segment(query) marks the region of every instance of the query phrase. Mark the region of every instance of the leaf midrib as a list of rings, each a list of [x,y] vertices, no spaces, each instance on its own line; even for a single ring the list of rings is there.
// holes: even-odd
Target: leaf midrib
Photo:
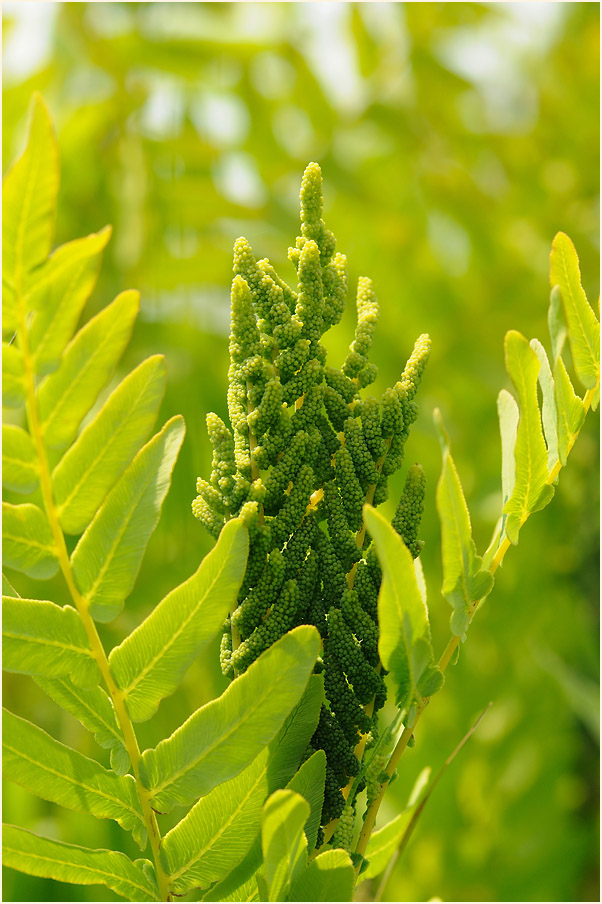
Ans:
[[[55,646],[85,655],[94,659],[94,655],[92,651],[83,647],[79,647],[59,641],[22,634],[16,634],[2,628],[2,635],[12,639],[19,640],[51,646]]]

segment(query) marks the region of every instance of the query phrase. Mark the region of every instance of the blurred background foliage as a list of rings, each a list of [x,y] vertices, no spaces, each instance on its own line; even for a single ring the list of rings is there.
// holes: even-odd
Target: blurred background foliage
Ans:
[[[440,595],[439,532],[433,498],[441,460],[432,424],[432,408],[442,408],[482,553],[501,503],[496,394],[506,381],[502,336],[510,328],[547,340],[548,258],[552,237],[560,228],[574,239],[591,302],[598,293],[599,6],[589,3],[5,3],[3,33],[3,169],[23,147],[31,91],[42,91],[56,123],[62,158],[57,244],[113,224],[100,281],[85,315],[92,313],[126,287],[142,290],[141,315],[117,378],[152,352],[168,357],[169,383],[161,418],[182,412],[189,430],[161,521],[124,614],[102,632],[107,644],[118,643],[168,590],[191,573],[212,543],[189,511],[197,474],[208,474],[210,455],[203,418],[209,409],[225,415],[231,248],[237,235],[247,235],[258,257],[269,256],[285,278],[293,275],[286,253],[297,232],[298,188],[304,165],[319,160],[325,177],[326,220],[349,259],[352,287],[361,273],[372,276],[382,307],[373,358],[379,365],[378,391],[396,381],[418,333],[429,331],[434,349],[420,395],[421,413],[408,446],[409,456],[424,463],[429,481],[423,555],[436,650],[447,641],[449,610]],[[382,820],[395,815],[424,764],[438,768],[489,699],[494,704],[478,732],[445,775],[388,887],[386,900],[598,900],[598,537],[597,432],[593,416],[569,460],[553,503],[522,531],[441,695],[434,699],[383,808]],[[119,827],[48,806],[7,782],[4,819],[67,841],[109,847],[126,839]],[[224,687],[215,650],[192,667],[182,688],[140,732],[142,744],[153,744]],[[93,756],[100,754],[82,728],[44,697],[31,680],[5,676],[6,704]],[[4,900],[104,900],[107,891],[46,882],[5,870]],[[352,295],[347,314],[327,342],[338,366],[354,329]],[[40,593],[18,574],[13,581],[23,595]],[[65,590],[56,578],[49,598],[66,602]],[[390,514],[401,488],[403,472],[387,503]],[[358,896],[367,898],[376,891],[364,883]]]

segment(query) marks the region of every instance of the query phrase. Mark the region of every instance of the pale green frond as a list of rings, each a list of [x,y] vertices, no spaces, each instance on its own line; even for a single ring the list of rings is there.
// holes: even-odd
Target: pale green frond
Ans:
[[[68,243],[57,248],[35,275],[25,300],[27,308],[35,310],[29,333],[29,345],[33,358],[36,373],[41,375],[53,370],[59,365],[63,350],[72,337],[84,306],[96,283],[101,261],[101,253],[111,236],[111,227],[106,227],[99,232]]]
[[[216,546],[204,559],[194,575],[170,593],[123,643],[112,651],[109,658],[110,667],[118,686],[123,693],[131,717],[138,722],[153,716],[160,701],[175,690],[188,667],[219,631],[228,613],[235,603],[245,569],[248,549],[248,533],[242,519],[232,519],[223,528]]]
[[[86,528],[101,505],[110,489],[129,464],[152,428],[165,390],[166,369],[164,356],[158,355],[146,360],[127,376],[114,391],[94,419],[86,426],[55,468],[52,477],[54,496],[61,526],[66,533],[79,534]]]
[[[286,786],[290,790],[297,792],[310,804],[310,813],[305,824],[304,829],[308,844],[308,850],[312,851],[316,844],[318,830],[320,826],[323,804],[326,773],[326,755],[324,750],[318,750],[304,762],[296,773]]]
[[[442,593],[452,607],[451,628],[454,634],[462,636],[467,630],[473,605],[489,593],[493,585],[493,576],[483,568],[482,558],[476,555],[469,512],[456,468],[449,449],[449,441],[442,422],[440,413],[435,410],[435,421],[442,449],[442,469],[436,492],[436,501],[441,527],[443,578]]]
[[[5,488],[24,494],[31,493],[38,484],[39,478],[36,452],[30,436],[26,431],[16,425],[2,424],[2,483]]]
[[[135,582],[147,543],[158,522],[162,504],[170,485],[171,474],[186,431],[182,417],[174,417],[141,449],[107,497],[75,548],[71,560],[75,580],[94,617],[101,621],[109,621],[119,613]]]
[[[10,582],[2,572],[2,595],[9,597],[20,598],[19,593],[15,589]]]
[[[81,619],[76,610],[69,606],[61,607],[51,602],[2,596],[2,638],[3,668],[15,673],[53,677],[69,675],[73,683],[82,686],[89,686],[100,681],[100,674]]]
[[[570,445],[582,427],[585,417],[585,408],[582,400],[576,395],[562,358],[558,357],[554,370],[554,382],[555,396],[558,418],[558,443],[560,460],[562,465],[566,465],[567,457]]]
[[[46,516],[38,506],[29,503],[17,505],[2,502],[2,548],[4,565],[22,572],[33,578],[43,579],[52,577],[59,569],[52,532]]]
[[[3,709],[3,767],[5,777],[45,800],[51,801],[78,812],[89,813],[97,817],[115,819],[125,830],[131,830],[139,844],[143,845],[145,829],[134,779],[130,775],[121,777],[106,769],[97,762],[62,744],[31,723]]]
[[[546,352],[540,342],[534,338],[529,344],[535,352],[540,363],[540,368],[538,379],[542,394],[542,422],[548,453],[548,469],[552,470],[559,458],[558,447],[557,415],[555,399],[554,380]]]
[[[518,394],[520,414],[515,447],[515,481],[513,493],[503,509],[507,516],[505,527],[506,534],[511,543],[516,544],[521,526],[530,514],[543,508],[548,504],[554,493],[554,488],[548,482],[548,454],[543,434],[538,401],[537,388],[540,364],[536,354],[527,341],[518,331],[507,332],[505,339],[506,367]]]
[[[2,342],[2,402],[4,406],[11,408],[17,408],[24,404],[25,396],[24,367],[21,351],[15,344]]]
[[[302,796],[293,791],[280,789],[270,796],[264,805],[262,817],[262,835],[263,869],[268,891],[268,901],[285,901],[291,884],[302,872],[307,862],[307,840],[304,834],[303,828],[310,814],[309,804]]]
[[[58,149],[49,113],[40,96],[36,94],[33,99],[27,146],[23,154],[7,173],[3,183],[2,214],[3,332],[15,331],[17,324],[17,302],[26,290],[30,274],[44,262],[50,252],[54,233],[59,177]]]
[[[553,361],[554,365],[562,353],[567,337],[567,330],[563,307],[562,296],[559,286],[554,286],[551,291],[548,312],[548,326],[551,340]]]
[[[355,871],[349,854],[344,850],[336,849],[327,850],[315,857],[299,875],[292,884],[287,900],[297,902],[315,902],[319,901],[340,902],[352,900],[355,881]]]
[[[219,785],[199,800],[182,821],[163,838],[161,854],[171,889],[176,894],[184,893],[193,887],[208,888],[211,883],[221,880],[244,858],[254,841],[260,828],[262,807],[268,793],[267,768],[269,752],[267,748],[260,752],[253,762],[237,776]]]
[[[141,759],[141,774],[144,782],[150,790],[153,806],[163,812],[178,804],[188,805],[219,784],[241,772],[275,736],[292,709],[302,696],[317,657],[320,639],[317,630],[311,626],[300,626],[282,637],[258,658],[244,674],[235,679],[222,695],[199,709],[173,734],[154,748],[144,752]]]
[[[119,774],[125,774],[129,767],[129,758],[125,749],[123,735],[117,722],[111,701],[106,692],[99,686],[81,688],[71,681],[58,678],[43,678],[38,675],[35,679],[40,688],[60,706],[80,721],[83,726],[94,734],[96,742],[103,748],[111,750],[111,767]],[[117,764],[122,768],[115,768]],[[115,758],[118,762],[114,763]]]
[[[550,260],[550,284],[560,288],[575,371],[586,389],[593,389],[599,381],[600,373],[600,325],[588,301],[582,286],[577,253],[571,239],[560,231],[554,238]]]
[[[383,572],[383,578],[378,600],[379,632],[379,653],[382,664],[393,674],[398,705],[402,707],[410,704],[414,698],[433,693],[442,685],[442,674],[434,668],[427,611],[416,578],[412,556],[401,538],[381,514],[370,506],[364,505],[364,518],[366,526],[374,542]]]
[[[45,838],[15,826],[3,824],[2,833],[3,865],[32,875],[80,885],[104,885],[129,901],[160,901],[157,887],[147,878],[152,866],[149,861],[146,872],[142,867],[142,861],[133,862],[122,853],[103,849],[90,849]]]
[[[64,448],[72,441],[82,420],[92,406],[100,391],[109,379],[129,340],[139,306],[139,292],[127,291],[117,296],[113,302],[85,324],[68,345],[63,355],[60,368],[42,381],[37,392],[37,397],[42,431],[46,445],[52,448]]]
[[[498,393],[497,405],[500,431],[502,454],[502,493],[504,506],[512,494],[515,482],[515,448],[519,418],[519,408],[513,396],[507,390],[503,389]]]

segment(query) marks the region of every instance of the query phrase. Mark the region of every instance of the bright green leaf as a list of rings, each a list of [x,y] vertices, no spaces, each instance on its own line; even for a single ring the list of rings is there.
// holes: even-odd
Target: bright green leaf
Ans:
[[[519,408],[514,398],[507,390],[503,389],[498,394],[497,404],[500,430],[502,453],[502,486],[503,504],[505,505],[514,490],[516,468],[515,463],[515,449],[519,417]]]
[[[66,533],[79,534],[86,528],[104,500],[108,492],[131,461],[152,428],[164,393],[166,375],[165,358],[158,354],[144,361],[121,382],[91,423],[86,426],[54,470],[52,477],[54,495],[62,528]]]
[[[66,348],[60,367],[40,384],[37,394],[41,426],[47,446],[54,448],[64,448],[72,441],[83,418],[88,412],[103,387],[109,379],[129,340],[139,306],[139,292],[127,291],[117,296],[113,302],[85,324]]]
[[[253,843],[260,827],[262,807],[268,793],[267,778],[267,764],[269,752],[266,747],[251,764],[237,776],[219,785],[198,801],[185,818],[162,839],[161,852],[164,867],[170,878],[169,886],[177,894],[184,893],[193,887],[207,888],[211,883],[222,879],[244,858]]]
[[[10,582],[2,572],[2,595],[9,597],[20,598],[19,593],[15,589]]]
[[[160,901],[156,887],[150,881],[146,872],[142,868],[141,861],[133,862],[122,853],[103,849],[94,850],[41,837],[24,829],[4,824],[2,832],[3,864],[31,875],[82,885],[104,885],[129,901]]]
[[[59,569],[51,529],[46,517],[40,508],[30,503],[15,505],[2,502],[2,518],[3,560],[5,565],[22,572],[33,578],[43,579],[52,577]]]
[[[111,236],[111,228],[107,227],[98,233],[68,243],[57,248],[36,274],[26,299],[27,308],[36,310],[29,333],[29,345],[34,361],[35,372],[41,375],[53,370],[59,365],[64,348],[72,337],[84,305],[95,285],[100,267],[101,253]]]
[[[570,445],[581,428],[585,418],[585,408],[581,399],[576,395],[562,358],[560,357],[556,362],[554,370],[554,384],[556,405],[558,417],[558,438],[559,456],[562,466],[566,465]]]
[[[269,901],[286,901],[286,896],[291,884],[303,870],[307,861],[307,842],[303,829],[310,814],[310,806],[302,796],[293,791],[280,789],[270,796],[264,805],[262,817],[262,836],[263,868],[267,884]]]
[[[331,849],[317,855],[298,876],[292,884],[287,900],[293,902],[313,902],[324,901],[333,902],[352,901],[355,882],[355,871],[349,854],[341,849]]]
[[[82,686],[92,685],[101,679],[81,618],[76,610],[69,606],[61,607],[51,602],[2,596],[2,633],[3,669],[17,673],[52,677],[70,675],[73,682]]]
[[[24,365],[20,349],[13,344],[2,342],[2,401],[4,406],[11,408],[16,408],[22,405],[25,399]]]
[[[575,370],[580,380],[587,389],[593,389],[599,381],[600,371],[600,325],[588,301],[582,286],[578,258],[574,245],[568,236],[561,232],[554,237],[550,261],[550,282],[552,286],[559,286],[561,293]]]
[[[3,331],[10,332],[17,328],[17,302],[27,289],[28,277],[34,269],[40,266],[49,254],[53,239],[59,178],[58,150],[51,120],[47,108],[37,93],[33,99],[27,146],[23,154],[8,172],[4,180],[2,206],[3,217],[2,240],[3,300]]]
[[[442,448],[443,463],[436,494],[437,509],[441,524],[443,576],[442,594],[452,606],[451,629],[454,634],[462,636],[467,629],[474,604],[489,593],[493,585],[493,576],[487,571],[483,570],[481,557],[476,554],[469,513],[458,474],[449,449],[448,439],[443,426],[440,414],[436,410],[435,419]]]
[[[418,683],[424,671],[429,667],[433,660],[427,611],[417,583],[412,556],[401,538],[381,514],[370,506],[364,505],[364,519],[368,530],[373,539],[383,571],[383,579],[379,595],[378,610],[380,631],[379,652],[382,663],[392,673],[396,688],[397,703],[402,707],[408,705],[414,697],[419,696]]]
[[[222,695],[196,711],[176,732],[153,749],[144,751],[141,760],[141,774],[146,785],[151,791],[153,806],[163,812],[178,804],[186,805],[243,770],[274,737],[303,693],[318,654],[320,640],[317,630],[311,626],[300,626],[282,637],[258,658],[244,674],[235,679]]]
[[[543,435],[537,395],[537,386],[540,364],[536,354],[524,337],[518,331],[509,331],[505,338],[506,367],[518,393],[520,413],[515,450],[515,483],[512,495],[504,507],[504,512],[508,515],[505,527],[507,536],[511,543],[517,544],[520,528],[528,515],[545,507],[554,495],[554,488],[548,482],[548,455]]]
[[[78,719],[83,726],[94,734],[96,742],[103,748],[111,750],[112,759],[117,755],[123,768],[117,769],[111,764],[118,774],[125,774],[129,767],[129,758],[125,749],[123,737],[117,722],[111,701],[105,691],[99,686],[80,688],[71,681],[55,678],[42,678],[37,676],[35,680],[42,690],[64,709]]]
[[[26,431],[16,425],[2,424],[2,484],[8,489],[25,494],[32,492],[38,484],[38,475],[37,458],[34,446],[30,436]]]
[[[550,296],[550,302],[548,312],[548,324],[552,347],[553,360],[554,365],[562,353],[567,336],[566,322],[564,316],[562,299],[562,295],[558,286],[554,286],[551,291]]]
[[[99,818],[113,818],[125,829],[132,831],[137,841],[143,846],[145,833],[144,824],[134,779],[130,776],[119,777],[95,761],[62,744],[33,724],[3,709],[3,767],[5,777],[42,798],[79,812],[90,813]]]
[[[107,497],[77,545],[71,558],[74,577],[79,590],[90,607],[91,614],[100,621],[109,621],[118,614],[136,579],[147,543],[158,521],[162,504],[170,486],[171,474],[185,434],[184,420],[179,416],[173,418],[141,449]]]
[[[170,593],[123,643],[111,652],[109,660],[112,673],[125,699],[130,716],[138,722],[152,717],[162,699],[175,691],[188,667],[219,631],[228,613],[235,604],[239,588],[245,571],[248,548],[248,534],[242,519],[232,519],[225,525],[213,550],[207,555],[194,575]]]
[[[535,352],[540,363],[540,368],[538,379],[542,394],[542,421],[545,439],[548,451],[548,470],[552,469],[558,460],[557,414],[556,409],[553,376],[545,349],[537,339],[531,339],[530,346]]]
[[[324,800],[324,792],[326,773],[326,756],[324,750],[318,750],[302,764],[298,771],[288,783],[286,787],[302,795],[310,805],[310,814],[305,824],[304,829],[308,844],[308,850],[312,851],[315,847],[318,831],[321,821],[321,817]]]

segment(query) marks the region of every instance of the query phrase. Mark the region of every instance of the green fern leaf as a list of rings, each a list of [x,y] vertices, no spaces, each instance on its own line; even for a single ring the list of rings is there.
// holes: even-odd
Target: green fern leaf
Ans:
[[[262,835],[263,867],[268,892],[267,901],[285,901],[291,884],[303,870],[307,862],[307,840],[304,834],[303,828],[310,814],[310,806],[302,796],[293,791],[281,789],[273,793],[264,805],[262,819]]]
[[[100,621],[109,621],[118,614],[135,581],[148,540],[158,521],[162,504],[170,484],[172,470],[184,437],[185,428],[182,417],[171,418],[156,436],[141,449],[107,497],[76,547],[71,559],[75,580],[93,616]]]
[[[326,753],[322,750],[318,750],[302,764],[299,770],[287,784],[287,789],[297,792],[305,799],[310,806],[310,813],[305,824],[304,829],[308,844],[308,850],[312,851],[316,844],[317,835],[320,825],[324,799],[324,793],[326,774]]]
[[[287,901],[320,901],[339,902],[352,900],[355,881],[355,871],[349,854],[341,849],[326,850],[314,858],[293,882]]]
[[[74,683],[81,686],[89,686],[100,681],[100,674],[79,614],[70,606],[60,607],[51,602],[25,599],[3,596],[2,605],[2,638],[3,666],[6,670],[17,673],[53,677],[69,675]]]
[[[23,358],[21,352],[15,345],[2,342],[2,401],[4,406],[11,408],[17,408],[24,403],[25,395],[24,370]]]
[[[20,427],[14,425],[2,424],[2,483],[4,487],[23,494],[31,493],[38,484],[39,478],[37,458],[33,443],[28,433]]]
[[[535,352],[540,363],[540,368],[538,379],[542,394],[542,423],[548,454],[548,469],[552,470],[559,458],[558,445],[557,413],[556,408],[554,385],[554,380],[546,352],[541,343],[535,338],[530,341],[530,346]]]
[[[4,824],[2,834],[3,864],[31,875],[82,885],[104,885],[129,901],[159,901],[160,897],[155,883],[151,883],[148,875],[153,866],[147,861],[132,861],[122,853],[106,850],[95,850],[44,838],[20,828]],[[143,862],[147,869],[142,868]]]
[[[198,710],[170,737],[154,748],[144,752],[141,759],[141,777],[151,792],[152,806],[163,812],[178,804],[187,805],[219,784],[241,772],[275,736],[293,707],[299,700],[307,684],[319,650],[319,635],[314,627],[300,626],[284,636],[256,660],[243,675],[236,679],[221,696]]]
[[[242,519],[233,519],[226,524],[214,549],[207,555],[194,575],[170,593],[153,611],[150,615],[122,644],[111,652],[109,659],[111,670],[125,699],[131,718],[139,722],[150,718],[155,712],[160,701],[176,689],[189,666],[218,632],[226,616],[235,603],[245,569],[248,550],[248,534]]]
[[[2,536],[3,560],[5,565],[20,571],[33,578],[50,578],[58,571],[58,562],[52,532],[45,514],[38,506],[29,503],[18,505],[2,502]]]
[[[251,764],[237,776],[219,785],[199,800],[184,819],[164,837],[162,844],[162,859],[170,880],[170,887],[175,894],[182,894],[194,887],[206,888],[212,883],[223,879],[246,855],[257,835],[261,822],[262,807],[268,793],[267,768],[269,752],[266,747]]]
[[[132,831],[137,842],[143,847],[146,839],[143,819],[134,779],[130,776],[119,777],[93,760],[62,744],[31,723],[3,709],[3,767],[5,777],[42,798],[83,813],[89,813],[99,818],[115,819],[124,829]]]
[[[83,430],[56,467],[52,475],[53,491],[61,526],[66,533],[79,534],[87,527],[111,488],[133,458],[154,424],[165,389],[166,370],[164,356],[157,355],[144,361],[120,383],[92,422]]]

